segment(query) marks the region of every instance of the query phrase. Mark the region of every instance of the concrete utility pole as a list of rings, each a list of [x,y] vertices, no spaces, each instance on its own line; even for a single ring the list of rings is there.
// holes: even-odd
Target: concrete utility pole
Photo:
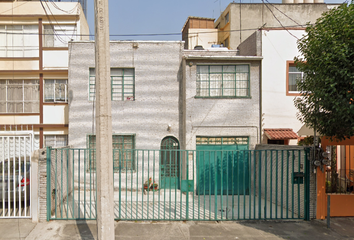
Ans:
[[[114,231],[114,218],[113,195],[113,168],[112,145],[112,127],[111,104],[110,62],[109,31],[108,4],[108,0],[94,0],[95,18],[95,56],[96,78],[96,152],[97,192],[97,220],[98,240],[111,240],[115,238]]]

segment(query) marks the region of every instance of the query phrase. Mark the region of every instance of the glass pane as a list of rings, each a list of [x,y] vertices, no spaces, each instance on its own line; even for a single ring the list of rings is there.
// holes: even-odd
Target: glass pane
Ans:
[[[197,66],[197,74],[208,74],[209,72],[209,67],[207,66]]]
[[[236,72],[241,73],[239,72],[248,73],[249,71],[249,66],[247,65],[236,65]]]
[[[6,103],[5,102],[1,102],[0,100],[0,111],[1,113],[5,113],[6,111]]]
[[[134,75],[134,69],[124,69],[124,76],[128,76],[133,77]]]
[[[50,101],[48,102],[54,101],[54,80],[45,80],[45,82],[44,97],[45,101]]]
[[[22,101],[23,99],[23,88],[22,84],[20,85],[8,85],[7,98],[9,100],[15,100]]]
[[[55,100],[58,101],[66,101],[65,96],[66,98],[66,86],[67,80],[56,80],[55,89]]]
[[[5,101],[6,99],[6,80],[2,80],[2,82],[0,79],[0,102],[1,100]]]
[[[90,70],[89,68],[90,76],[95,76],[95,68],[90,68]]]
[[[289,66],[289,72],[301,72],[294,66]]]
[[[39,102],[24,102],[24,112],[27,113],[38,113],[39,111]]]
[[[232,73],[234,73],[236,71],[236,67],[234,66],[229,65],[231,66],[223,66],[223,72]]]
[[[123,74],[123,70],[118,68],[111,68],[111,74],[110,72],[111,76],[122,76]]]
[[[222,66],[210,66],[210,72],[213,73],[221,73],[222,71]]]

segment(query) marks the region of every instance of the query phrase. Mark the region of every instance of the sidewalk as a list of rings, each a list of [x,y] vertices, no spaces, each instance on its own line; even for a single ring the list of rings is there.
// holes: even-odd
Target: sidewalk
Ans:
[[[331,218],[331,229],[327,229],[326,225],[326,221],[315,220],[307,222],[305,221],[248,221],[226,222],[153,222],[149,221],[141,222],[131,222],[123,221],[115,222],[115,239],[141,240],[158,239],[165,240],[184,239],[199,240],[218,239],[222,240],[249,239],[309,239],[313,240],[354,239],[354,218]],[[25,239],[32,240],[52,239],[57,240],[61,239],[72,240],[81,239],[90,240],[97,239],[96,221],[54,221],[35,224],[29,219],[2,219],[0,222],[0,240],[4,239],[9,240]]]

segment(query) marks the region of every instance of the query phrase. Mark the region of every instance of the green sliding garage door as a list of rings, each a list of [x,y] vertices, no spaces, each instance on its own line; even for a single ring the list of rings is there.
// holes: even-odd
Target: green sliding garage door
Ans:
[[[208,195],[220,195],[249,194],[249,166],[248,137],[197,137],[197,194]]]

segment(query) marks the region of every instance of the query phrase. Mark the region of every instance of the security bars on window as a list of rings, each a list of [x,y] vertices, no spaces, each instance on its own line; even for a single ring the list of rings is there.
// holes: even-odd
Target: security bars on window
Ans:
[[[135,170],[134,161],[134,152],[133,154],[134,146],[134,135],[113,135],[112,138],[113,160],[114,164],[114,172],[121,170],[125,171],[126,170]],[[88,165],[90,170],[96,170],[96,135],[88,135],[88,145],[90,150],[88,158],[90,163]],[[122,150],[124,151],[117,151]]]
[[[67,80],[45,80],[45,85],[44,98],[45,102],[67,102]]]
[[[250,80],[249,65],[198,65],[197,68],[197,83],[196,96],[205,98],[212,97],[250,97]]]
[[[248,145],[248,137],[205,137],[199,136],[197,137],[196,138],[196,144],[199,145],[233,145],[237,144]]]
[[[289,82],[288,91],[291,92],[296,92],[296,93],[300,92],[297,85],[298,82],[303,80],[304,76],[304,73],[297,69],[296,66],[291,66],[290,64],[289,69],[289,73],[288,71],[289,78]]]
[[[111,68],[111,101],[119,100],[123,101],[128,100],[134,100],[135,94],[135,76],[134,69],[116,68]],[[92,101],[95,99],[95,69],[90,67],[89,88],[89,100]]]

